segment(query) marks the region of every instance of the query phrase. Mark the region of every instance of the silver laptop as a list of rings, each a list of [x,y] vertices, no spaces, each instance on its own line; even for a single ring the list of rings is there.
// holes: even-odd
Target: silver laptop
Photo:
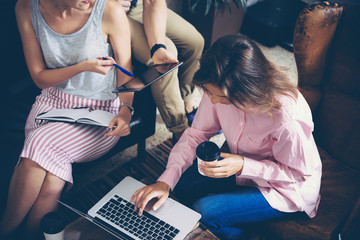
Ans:
[[[96,224],[120,239],[169,239],[180,240],[184,239],[189,232],[193,229],[201,218],[200,214],[178,202],[170,197],[160,208],[155,211],[151,210],[156,198],[148,203],[141,217],[138,216],[138,212],[134,210],[134,204],[129,201],[135,191],[146,185],[129,176],[127,176],[90,209],[87,214],[82,214],[78,211],[61,202],[61,203],[90,220]]]

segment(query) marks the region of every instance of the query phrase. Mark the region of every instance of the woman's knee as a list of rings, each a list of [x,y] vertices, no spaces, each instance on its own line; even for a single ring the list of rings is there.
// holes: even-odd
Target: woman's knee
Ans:
[[[206,196],[197,200],[192,204],[192,208],[196,211],[200,213],[202,216],[202,220],[206,221],[207,222],[211,222],[218,219],[219,213],[220,210],[221,212],[221,209],[217,209],[216,205],[218,205],[212,199],[207,196]]]
[[[201,222],[217,236],[221,239],[234,239],[238,240],[243,239],[244,233],[243,229],[239,227],[229,225],[228,216],[224,216],[224,212],[217,208],[211,198],[204,197],[198,200],[193,204],[192,208],[201,214]]]
[[[208,202],[202,198],[193,203],[192,205],[192,209],[197,212],[201,214],[201,222],[213,231],[214,231],[218,230],[225,226],[221,223],[221,219],[218,217],[217,213],[214,212],[209,205],[209,202]]]

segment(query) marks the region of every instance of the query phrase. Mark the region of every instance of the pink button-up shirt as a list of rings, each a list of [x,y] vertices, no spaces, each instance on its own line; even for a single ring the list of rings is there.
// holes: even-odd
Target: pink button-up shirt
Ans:
[[[309,217],[315,217],[320,199],[320,194],[319,196],[322,166],[318,151],[312,135],[313,125],[311,110],[300,92],[297,100],[287,96],[282,96],[278,99],[282,105],[281,110],[275,110],[272,117],[267,113],[252,114],[244,112],[232,105],[212,104],[207,94],[203,96],[192,126],[186,130],[178,142],[171,151],[166,169],[158,180],[166,183],[173,189],[183,173],[193,162],[196,157],[195,151],[198,144],[207,140],[222,129],[232,154],[237,154],[244,157],[244,165],[241,174],[236,177],[236,184],[241,185],[253,186],[258,188],[271,206],[279,211],[288,212],[305,211]]]

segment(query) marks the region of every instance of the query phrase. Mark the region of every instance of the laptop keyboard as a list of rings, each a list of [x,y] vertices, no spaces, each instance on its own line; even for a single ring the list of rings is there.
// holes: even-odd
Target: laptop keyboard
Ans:
[[[117,195],[115,195],[100,209],[96,213],[105,218],[126,231],[141,239],[168,240],[173,239],[179,232],[179,230],[145,211],[141,217],[138,216],[138,212],[134,211],[134,204],[122,198]]]

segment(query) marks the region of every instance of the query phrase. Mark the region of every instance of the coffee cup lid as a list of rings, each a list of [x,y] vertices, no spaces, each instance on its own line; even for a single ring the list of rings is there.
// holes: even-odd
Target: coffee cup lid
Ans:
[[[45,233],[50,234],[55,234],[61,232],[65,227],[65,221],[62,215],[56,212],[49,212],[42,218],[40,223],[42,231]]]
[[[205,141],[205,142],[200,143],[196,149],[196,155],[202,160],[206,161],[210,161],[217,160],[220,156],[220,150],[218,146],[213,142],[209,141]]]

